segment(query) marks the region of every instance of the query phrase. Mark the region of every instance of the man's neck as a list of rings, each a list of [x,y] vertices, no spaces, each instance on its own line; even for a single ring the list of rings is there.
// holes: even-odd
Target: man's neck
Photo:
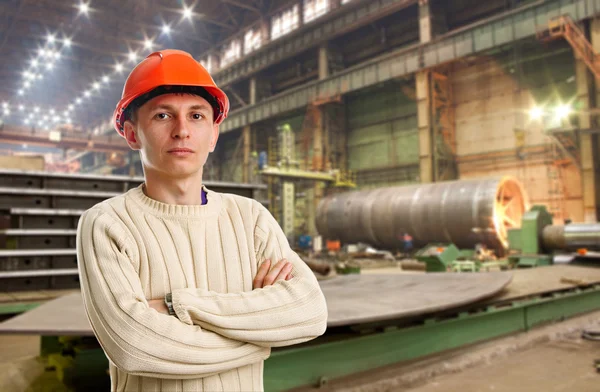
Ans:
[[[163,203],[174,205],[202,205],[202,173],[200,172],[197,176],[184,178],[173,178],[156,175],[150,173],[146,173],[145,178],[145,182],[143,188],[145,194],[150,198]]]

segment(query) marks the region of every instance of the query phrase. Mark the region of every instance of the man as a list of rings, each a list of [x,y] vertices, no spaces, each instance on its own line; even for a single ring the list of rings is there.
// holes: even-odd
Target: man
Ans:
[[[96,336],[109,359],[112,391],[263,391],[263,361],[270,355],[270,348],[304,342],[323,334],[326,328],[327,310],[324,297],[312,272],[291,249],[283,232],[269,212],[256,201],[233,195],[215,193],[202,185],[203,165],[217,143],[220,122],[227,116],[229,105],[226,95],[217,87],[207,71],[186,52],[166,50],[149,55],[130,73],[114,116],[115,126],[131,148],[140,151],[145,178],[141,186],[97,205],[84,213],[79,222],[77,246],[82,291],[86,311]]]

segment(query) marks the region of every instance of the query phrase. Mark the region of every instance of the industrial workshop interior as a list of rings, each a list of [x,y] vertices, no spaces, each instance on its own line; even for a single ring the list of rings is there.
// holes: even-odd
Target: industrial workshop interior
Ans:
[[[379,391],[434,392],[600,391],[600,4],[598,0],[3,0],[0,7],[0,392],[124,391]],[[207,320],[185,324],[173,292],[145,298],[118,286],[112,294],[96,291],[110,275],[148,292],[147,261],[171,246],[183,258],[190,254],[195,275],[179,290],[194,290],[215,300],[202,311],[225,312],[227,298],[263,298],[314,282],[312,294],[294,299],[270,298],[289,317],[313,318],[306,301],[323,297],[327,312],[322,331],[291,343],[259,345],[239,337],[232,344],[261,350],[253,368],[233,366],[223,374],[212,352],[194,345],[196,340],[231,341],[236,333],[268,333],[279,317],[267,316],[250,325],[234,317],[228,333],[221,336]],[[274,242],[300,262],[289,276],[257,288],[251,283],[265,259],[251,246],[239,254],[230,242],[218,246],[190,229],[173,229],[183,217],[161,216],[162,247],[134,249],[133,233],[114,240],[113,249],[129,257],[94,267],[84,257],[109,258],[110,253],[94,247],[84,223],[134,194],[168,211],[204,211],[218,200],[233,200],[263,214],[246,228],[220,222],[253,214],[249,208],[192,217],[203,226],[261,239],[264,221],[272,222]],[[209,201],[171,205],[150,195],[168,188],[148,185],[156,170],[151,142],[196,140],[194,121],[202,121],[219,139],[194,175]],[[204,101],[214,120],[163,113],[146,120],[146,104],[159,100]],[[242,258],[251,263],[244,291],[201,275],[204,255],[234,259],[217,265],[226,280]],[[152,340],[161,329],[150,323],[138,333],[107,340],[119,321],[132,324],[136,313],[174,325],[163,340]],[[189,150],[164,153],[161,161],[184,166],[198,154]],[[94,237],[117,235],[125,224],[102,225],[98,217]],[[192,68],[206,77],[205,84],[177,82]],[[168,283],[184,270],[164,264],[160,277]],[[168,233],[189,236],[190,247],[173,247]],[[171,131],[149,132],[160,121],[175,123]],[[145,73],[151,66],[162,82],[150,85]],[[164,170],[163,184],[182,179]],[[136,222],[158,220],[139,212]],[[150,305],[164,300],[165,314]]]

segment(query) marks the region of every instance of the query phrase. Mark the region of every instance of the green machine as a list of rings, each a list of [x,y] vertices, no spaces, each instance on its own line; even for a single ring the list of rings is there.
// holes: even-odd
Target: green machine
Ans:
[[[416,252],[415,257],[418,261],[426,263],[426,272],[445,272],[451,269],[452,263],[457,260],[461,253],[455,245],[451,244],[430,244]]]
[[[510,264],[520,267],[533,267],[545,265],[550,265],[552,262],[552,255],[548,254],[543,247],[542,242],[544,228],[552,225],[552,216],[547,210],[545,206],[537,206],[533,207],[523,215],[522,220],[521,227],[517,229],[508,229],[509,252],[508,259]]]

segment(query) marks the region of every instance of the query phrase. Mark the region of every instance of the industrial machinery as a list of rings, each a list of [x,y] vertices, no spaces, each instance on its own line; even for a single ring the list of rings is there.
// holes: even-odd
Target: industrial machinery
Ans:
[[[319,233],[327,239],[338,239],[345,243],[365,242],[377,247],[392,249],[400,249],[401,237],[406,233],[412,235],[416,248],[435,243],[450,243],[462,249],[474,248],[476,244],[484,244],[499,255],[503,255],[508,247],[508,230],[519,226],[522,216],[527,210],[527,196],[521,184],[513,176],[489,179],[465,180],[408,186],[392,187],[331,195],[321,201],[317,209],[316,224]]]
[[[509,244],[509,262],[521,267],[531,267],[551,264],[555,255],[559,253],[569,253],[571,257],[563,258],[566,263],[578,257],[592,259],[599,257],[589,252],[600,250],[600,223],[572,223],[565,225],[552,225],[552,216],[544,206],[535,206],[523,216],[521,227],[517,229],[511,229],[508,234]]]

